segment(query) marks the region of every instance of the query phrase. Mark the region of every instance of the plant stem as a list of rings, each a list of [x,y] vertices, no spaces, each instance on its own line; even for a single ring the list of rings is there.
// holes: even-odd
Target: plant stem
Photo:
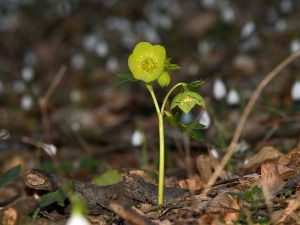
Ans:
[[[184,83],[179,83],[175,85],[174,85],[167,94],[163,101],[161,109],[160,108],[158,104],[157,99],[153,90],[153,88],[152,84],[145,84],[148,89],[152,97],[156,110],[158,118],[159,128],[159,150],[160,148],[159,155],[159,172],[158,193],[158,204],[163,204],[164,202],[164,189],[165,159],[165,155],[164,134],[164,125],[163,120],[164,110],[167,100],[170,95],[177,87],[187,85]]]
[[[163,204],[164,200],[164,171],[165,167],[164,164],[165,158],[164,139],[164,131],[163,118],[163,114],[160,109],[155,95],[154,93],[152,84],[146,84],[147,87],[152,97],[157,113],[159,125],[159,147],[160,151],[159,156],[159,173],[158,192],[158,204]]]

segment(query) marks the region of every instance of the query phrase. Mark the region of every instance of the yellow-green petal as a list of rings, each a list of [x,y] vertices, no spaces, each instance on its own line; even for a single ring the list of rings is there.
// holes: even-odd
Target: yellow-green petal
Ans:
[[[141,80],[147,83],[151,82],[157,79],[161,75],[164,70],[164,63],[166,56],[166,52],[164,47],[159,45],[154,46],[147,42],[141,42],[136,45],[133,51],[133,53],[129,56],[128,63],[129,68],[133,75],[135,79]]]

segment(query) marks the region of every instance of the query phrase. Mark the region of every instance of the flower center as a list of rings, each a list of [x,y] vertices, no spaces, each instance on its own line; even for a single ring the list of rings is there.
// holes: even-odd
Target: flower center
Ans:
[[[146,54],[146,56],[141,59],[140,64],[141,69],[147,73],[150,73],[154,71],[157,66],[158,62],[155,57],[152,56],[148,54]]]

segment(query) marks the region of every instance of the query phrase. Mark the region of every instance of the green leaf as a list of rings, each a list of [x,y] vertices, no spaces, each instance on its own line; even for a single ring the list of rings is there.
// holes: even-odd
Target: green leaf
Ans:
[[[197,81],[192,82],[187,85],[187,87],[197,88],[198,87],[204,84],[205,82],[201,80],[197,80]]]
[[[196,104],[204,107],[205,107],[205,102],[203,98],[196,92],[191,91],[187,89],[184,90],[186,91],[178,93],[173,99],[171,103],[171,109],[175,108],[177,105],[183,112],[188,113]]]
[[[177,113],[174,114],[176,115],[172,115],[170,112],[166,111],[164,113],[165,116],[164,117],[165,122],[169,125],[172,126],[177,126],[180,122],[179,114]]]
[[[170,58],[166,57],[165,60],[164,65],[164,69],[167,70],[177,70],[181,68],[181,67],[176,64],[172,64],[171,61],[172,58]]]
[[[57,190],[58,191],[48,193],[40,197],[39,207],[44,207],[49,205],[55,202],[59,202],[60,203],[64,202],[67,197],[68,197],[67,192],[66,190],[71,189],[69,188],[74,189],[74,181],[73,181],[69,183],[65,185],[64,185]]]
[[[117,170],[109,170],[105,172],[105,173],[100,176],[93,179],[93,183],[98,184],[96,185],[104,186],[113,184],[117,183],[121,181],[121,176]]]
[[[254,199],[252,194],[251,191],[245,191],[242,196],[243,199],[248,202],[252,202]]]
[[[202,135],[199,131],[198,129],[193,129],[188,132],[189,136],[190,136],[199,141],[203,141],[203,139]]]
[[[0,178],[0,189],[6,184],[8,183],[18,176],[21,172],[22,168],[20,164],[19,165],[12,168],[5,172]]]

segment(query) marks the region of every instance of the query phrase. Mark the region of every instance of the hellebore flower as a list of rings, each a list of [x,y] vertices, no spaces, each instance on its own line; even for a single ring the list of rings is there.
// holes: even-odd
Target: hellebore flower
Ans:
[[[159,45],[154,45],[154,46],[147,42],[141,42],[136,45],[133,51],[133,53],[129,56],[128,63],[129,68],[133,75],[135,79],[144,81],[145,83],[149,83],[158,79],[164,70],[164,64],[166,56],[166,52],[164,47]]]

